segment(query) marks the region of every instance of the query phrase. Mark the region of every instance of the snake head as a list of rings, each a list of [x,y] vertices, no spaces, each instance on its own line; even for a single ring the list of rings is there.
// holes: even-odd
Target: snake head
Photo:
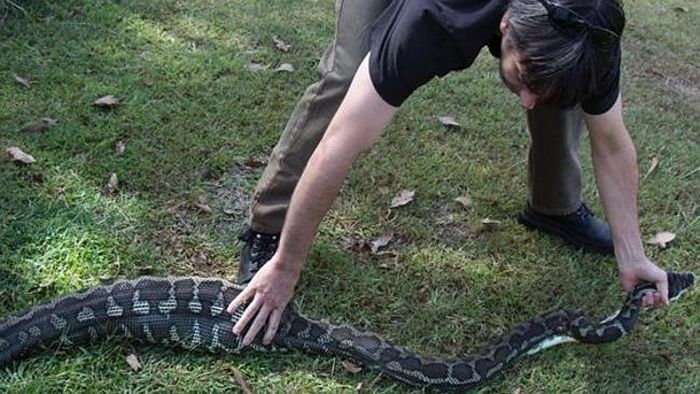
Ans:
[[[668,271],[667,274],[669,289],[669,300],[674,301],[680,297],[687,290],[694,286],[695,280],[695,274],[688,272],[680,272]],[[631,298],[641,298],[641,295],[646,292],[656,290],[656,286],[654,284],[646,282],[648,283],[643,283],[636,286],[631,294]]]
[[[669,285],[669,299],[673,301],[677,299],[687,290],[694,286],[695,282],[695,274],[688,272],[673,272],[671,271],[667,273],[668,277]]]

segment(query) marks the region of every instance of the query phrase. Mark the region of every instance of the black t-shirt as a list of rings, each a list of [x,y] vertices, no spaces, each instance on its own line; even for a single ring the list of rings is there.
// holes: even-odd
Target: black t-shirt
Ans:
[[[442,77],[450,72],[465,69],[472,64],[484,46],[488,46],[492,56],[500,56],[501,36],[498,25],[507,8],[508,0],[394,0],[374,23],[371,39],[369,71],[374,87],[383,99],[392,106],[399,107],[415,90],[435,77]],[[619,78],[620,58],[619,51],[612,68],[602,77],[596,94],[581,103],[583,110],[591,115],[605,113],[616,101],[619,91]]]

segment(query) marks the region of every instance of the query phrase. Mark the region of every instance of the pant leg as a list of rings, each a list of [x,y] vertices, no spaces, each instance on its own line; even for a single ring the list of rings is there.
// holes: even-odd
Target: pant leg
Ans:
[[[568,110],[545,106],[537,106],[527,113],[528,124],[532,140],[529,155],[529,182],[528,203],[536,212],[548,215],[565,215],[573,212],[581,205],[581,168],[579,158],[579,143],[583,128],[583,114],[579,107]]]
[[[369,50],[369,43],[371,28],[374,21],[392,0],[336,0],[337,26],[334,40],[325,52],[319,64],[320,79],[308,87],[293,112],[278,143],[272,153],[267,166],[255,189],[250,208],[250,225],[254,231],[268,233],[277,233],[281,231],[288,206],[294,189],[311,155],[320,141],[330,122],[346,93],[359,65]]]

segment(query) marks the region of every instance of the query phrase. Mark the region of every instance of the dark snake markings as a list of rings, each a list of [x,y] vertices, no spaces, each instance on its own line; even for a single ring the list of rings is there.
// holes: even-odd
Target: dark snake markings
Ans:
[[[242,307],[231,316],[224,308],[241,291],[240,287],[222,279],[187,277],[142,277],[131,280],[121,280],[35,306],[0,321],[0,367],[38,349],[74,345],[119,336],[155,344],[178,345],[189,349],[202,348],[217,353],[236,353],[242,351],[240,339],[230,332],[242,312]],[[285,310],[273,347],[289,348],[338,356],[361,364],[412,385],[425,386],[437,389],[467,389],[482,384],[521,355],[535,353],[550,346],[565,342],[602,343],[615,341],[632,329],[637,321],[643,295],[654,289],[654,285],[646,284],[637,287],[627,298],[619,312],[604,321],[592,322],[581,313],[562,309],[546,313],[516,326],[509,332],[494,339],[476,353],[459,358],[443,359],[425,357],[396,346],[376,335],[360,331],[348,326],[331,324],[306,318],[289,308]],[[676,299],[694,284],[694,274],[669,272],[670,297]],[[252,348],[262,349],[259,336]]]

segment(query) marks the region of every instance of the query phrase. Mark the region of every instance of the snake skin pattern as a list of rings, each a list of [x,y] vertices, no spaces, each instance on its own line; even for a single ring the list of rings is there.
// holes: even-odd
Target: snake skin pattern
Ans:
[[[226,312],[226,306],[243,288],[225,280],[213,278],[179,277],[141,277],[133,280],[121,280],[47,302],[0,320],[0,366],[5,365],[29,353],[43,348],[53,349],[103,340],[114,337],[124,337],[148,343],[181,346],[188,349],[201,348],[216,353],[237,353],[243,351],[240,338],[232,334],[231,329],[243,312],[243,306],[232,315]],[[630,295],[619,312],[601,322],[592,322],[581,313],[565,310],[552,311],[520,324],[507,333],[494,339],[475,354],[453,359],[440,359],[423,356],[398,347],[374,334],[363,332],[348,326],[331,324],[306,318],[287,307],[271,347],[262,346],[259,336],[251,347],[255,349],[272,349],[280,347],[338,356],[366,366],[409,384],[437,389],[468,389],[482,384],[517,358],[563,342],[601,343],[615,341],[632,329],[637,321],[643,295],[654,289],[652,284],[639,285]],[[674,299],[694,285],[694,276],[689,273],[668,272],[670,297]]]

